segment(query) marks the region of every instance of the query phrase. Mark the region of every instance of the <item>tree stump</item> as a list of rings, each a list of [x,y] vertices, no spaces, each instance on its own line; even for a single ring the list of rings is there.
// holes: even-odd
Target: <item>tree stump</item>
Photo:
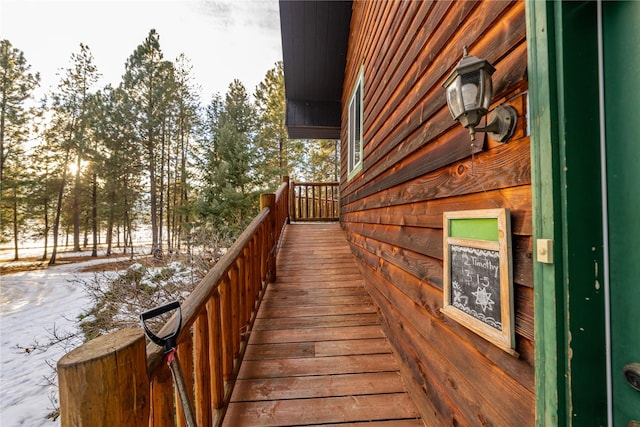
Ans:
[[[124,329],[92,340],[73,350],[61,358],[57,365],[60,399],[61,426],[88,427],[111,426],[149,426],[149,382],[147,373],[144,332],[140,329]]]

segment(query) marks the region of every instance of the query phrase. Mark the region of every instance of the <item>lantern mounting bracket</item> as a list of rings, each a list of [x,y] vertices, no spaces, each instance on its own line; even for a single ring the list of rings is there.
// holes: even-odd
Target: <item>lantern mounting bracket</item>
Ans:
[[[509,140],[513,136],[517,122],[517,112],[513,107],[502,105],[497,107],[493,110],[488,118],[489,123],[486,127],[478,128],[469,128],[472,140],[475,140],[475,132],[484,132],[489,133],[490,137],[496,141],[503,143]]]

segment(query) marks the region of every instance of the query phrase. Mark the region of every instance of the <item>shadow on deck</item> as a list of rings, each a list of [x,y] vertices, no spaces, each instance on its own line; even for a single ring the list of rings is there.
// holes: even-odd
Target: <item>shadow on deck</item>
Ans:
[[[364,288],[362,279],[339,224],[293,224],[286,227],[277,262],[278,280],[268,285],[252,331],[223,425],[227,426],[286,425],[327,425],[340,424],[382,426],[422,426],[418,413],[399,374],[398,364],[380,326],[375,308]]]

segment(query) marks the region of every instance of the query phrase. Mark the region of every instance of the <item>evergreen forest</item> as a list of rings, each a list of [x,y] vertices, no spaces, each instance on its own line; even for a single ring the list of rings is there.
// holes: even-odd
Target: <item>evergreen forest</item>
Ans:
[[[14,249],[14,259],[20,259],[20,246],[26,241],[42,242],[42,259],[54,265],[60,247],[78,251],[88,247],[96,257],[99,247],[109,253],[133,251],[133,235],[140,230],[148,231],[151,251],[158,258],[175,251],[188,251],[191,245],[202,245],[211,239],[232,241],[259,211],[259,194],[274,191],[285,174],[298,181],[337,181],[339,176],[339,141],[288,140],[286,131],[283,65],[276,62],[251,94],[239,80],[231,81],[225,94],[216,94],[205,103],[200,99],[189,61],[183,54],[171,61],[163,56],[158,32],[152,29],[126,60],[121,81],[116,85],[97,86],[101,76],[89,47],[82,43],[59,74],[57,86],[42,99],[34,99],[33,93],[40,83],[40,74],[32,69],[24,53],[7,40],[0,40],[0,244]]]

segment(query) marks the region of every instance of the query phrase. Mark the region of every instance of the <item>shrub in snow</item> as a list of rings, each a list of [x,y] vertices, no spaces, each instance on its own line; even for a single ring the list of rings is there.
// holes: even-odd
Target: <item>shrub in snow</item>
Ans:
[[[193,262],[185,263],[177,261],[172,261],[164,266],[146,266],[140,263],[132,264],[128,269],[117,274],[95,274],[93,280],[83,283],[92,299],[92,308],[86,312],[80,323],[81,328],[86,340],[120,329],[139,326],[139,317],[140,313],[169,302],[177,300],[181,301],[188,296],[212,265],[200,262]],[[169,319],[160,317],[152,320],[152,326],[159,327]]]

